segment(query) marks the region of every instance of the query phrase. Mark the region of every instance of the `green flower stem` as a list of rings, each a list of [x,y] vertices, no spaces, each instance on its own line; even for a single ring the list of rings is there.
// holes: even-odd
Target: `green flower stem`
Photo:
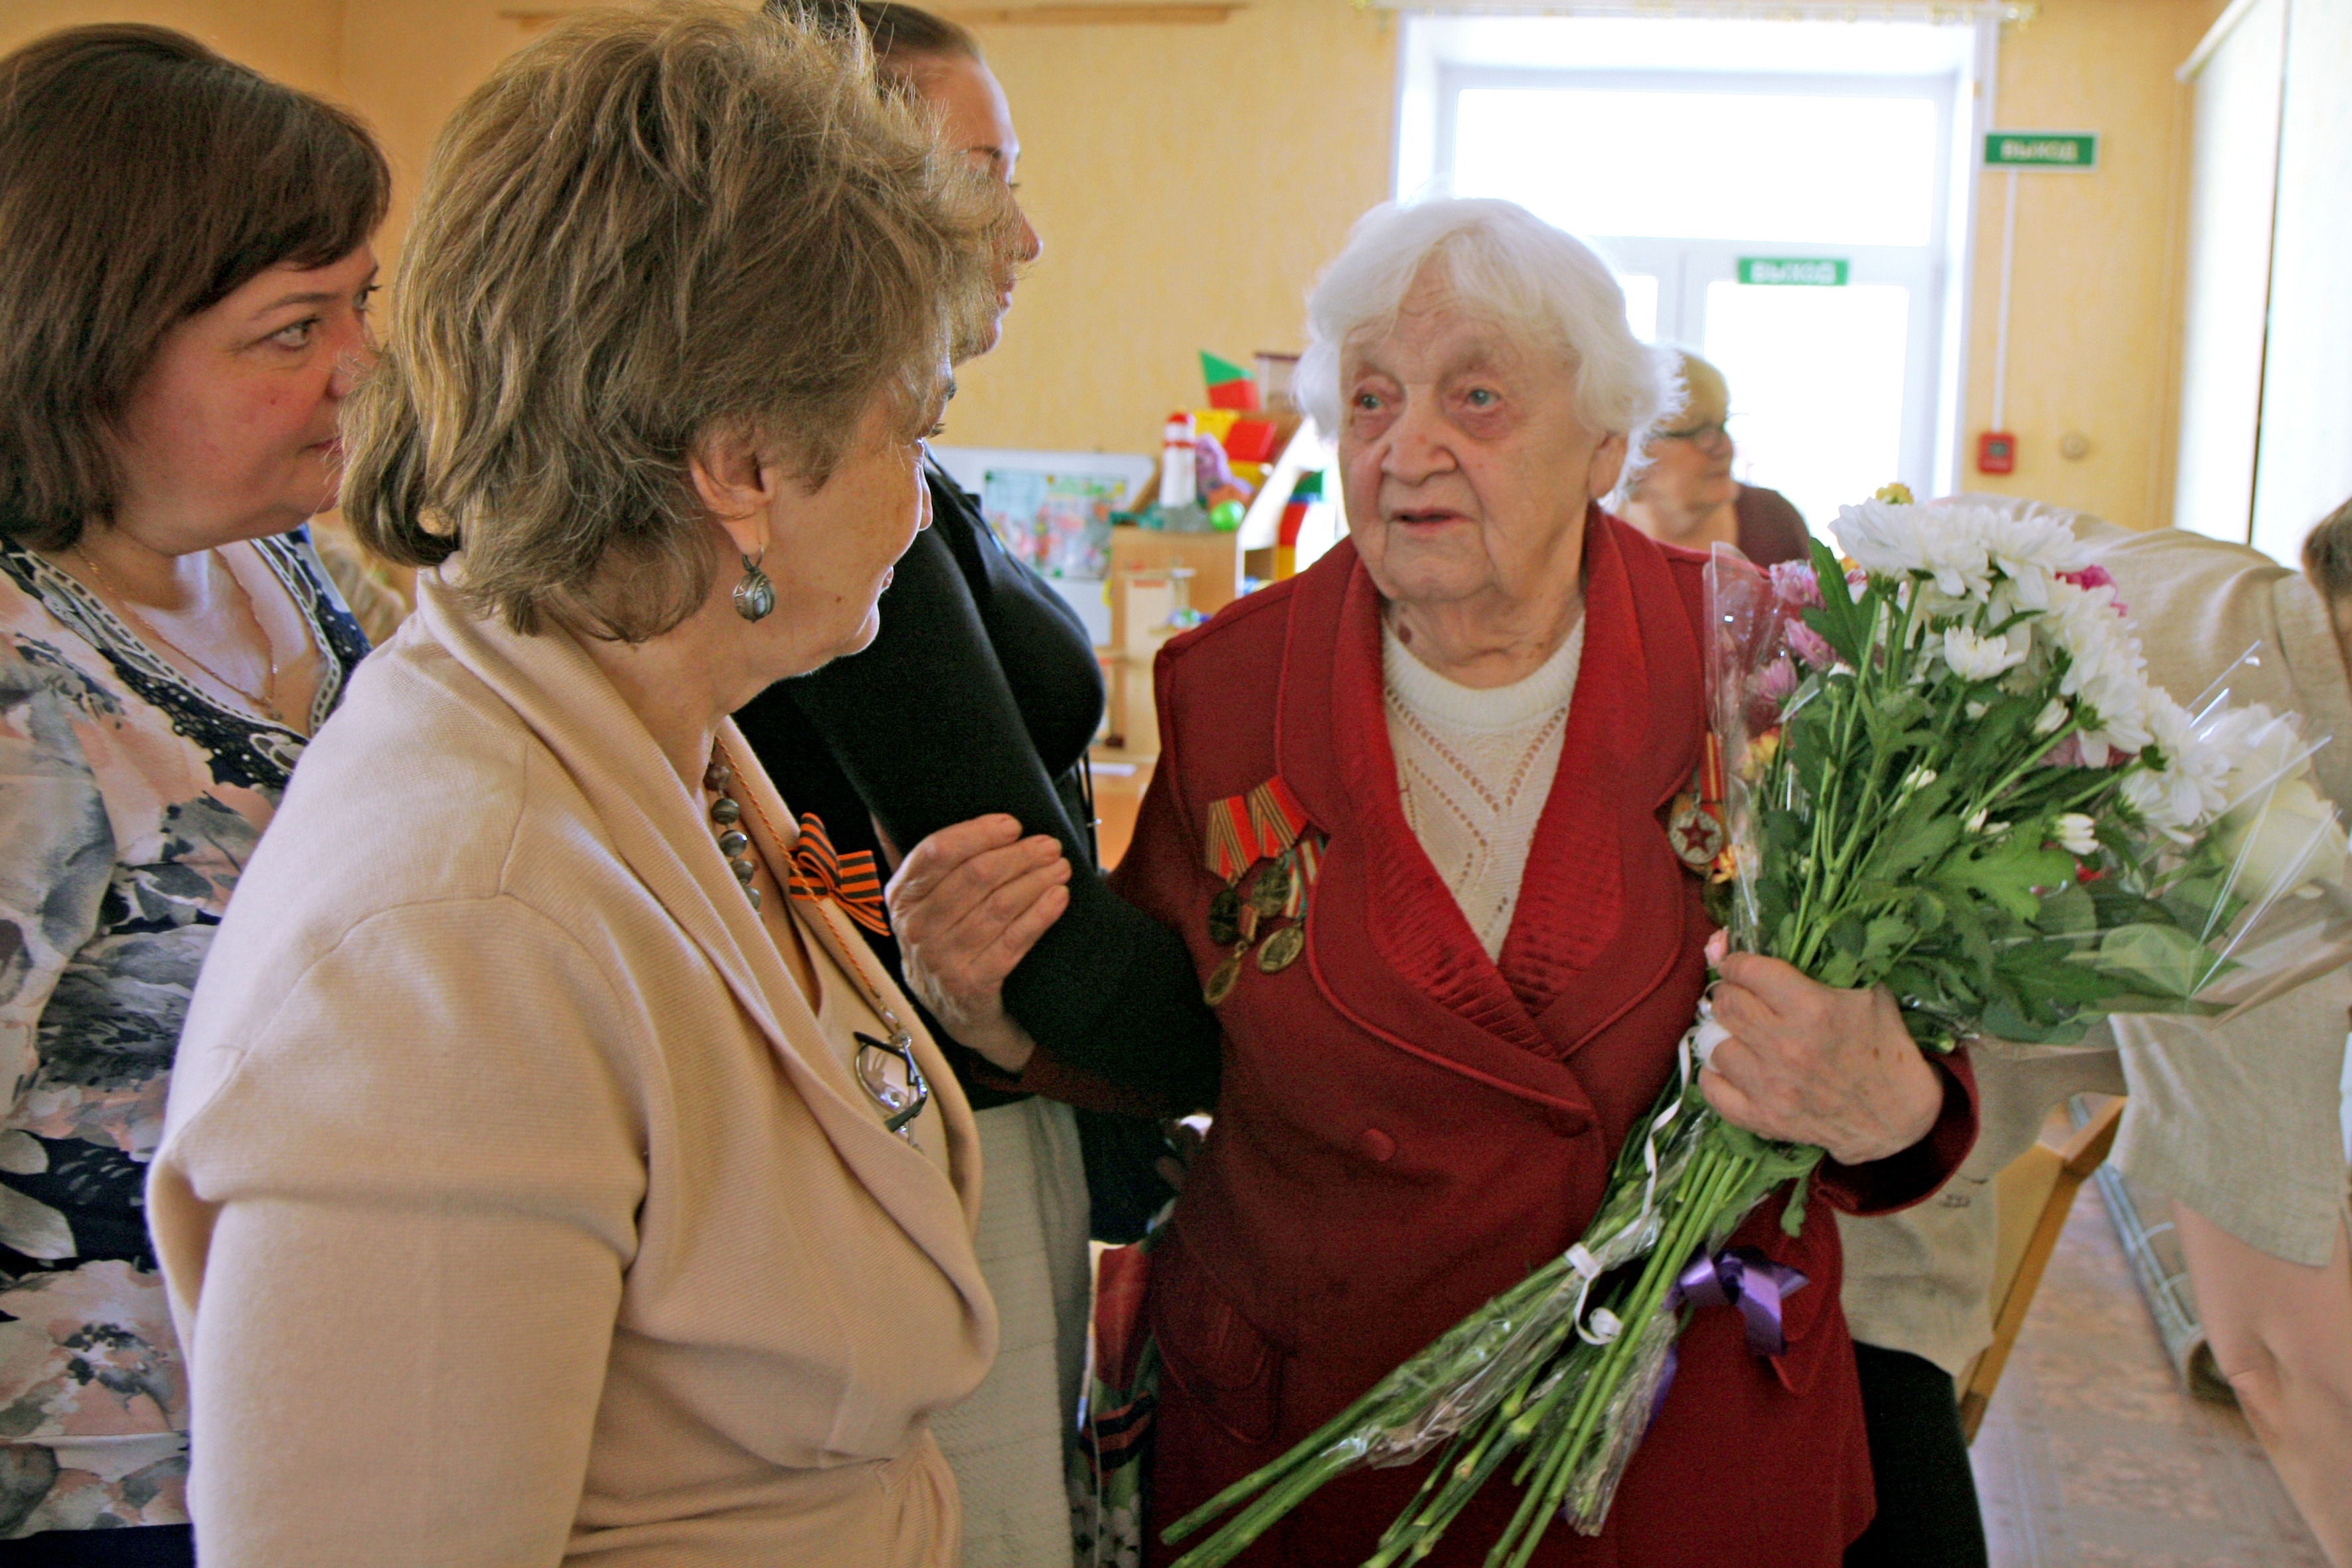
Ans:
[[[1564,1307],[1542,1329],[1525,1368],[1490,1408],[1453,1436],[1410,1504],[1385,1532],[1367,1568],[1419,1563],[1433,1552],[1454,1519],[1515,1455],[1524,1496],[1488,1561],[1523,1568],[1570,1491],[1593,1480],[1588,1473],[1596,1457],[1607,1456],[1613,1405],[1643,1352],[1644,1331],[1665,1308],[1666,1295],[1692,1254],[1726,1235],[1774,1182],[1759,1185],[1759,1156],[1732,1138],[1711,1109],[1692,1099],[1680,1112],[1701,1120],[1677,1135],[1691,1144],[1659,1195],[1658,1237],[1635,1280],[1612,1293],[1621,1332],[1603,1346],[1583,1342]],[[1333,1478],[1360,1464],[1365,1433],[1400,1433],[1427,1416],[1437,1399],[1496,1352],[1492,1328],[1521,1320],[1575,1282],[1565,1258],[1555,1258],[1444,1336],[1282,1458],[1228,1489],[1166,1530],[1162,1539],[1177,1541],[1225,1510],[1246,1502],[1213,1533],[1179,1559],[1176,1568],[1219,1568],[1255,1542],[1268,1529]]]
[[[1964,819],[1979,810],[1990,811],[2016,782],[2038,763],[2062,742],[2080,730],[2080,721],[2070,714],[2066,721],[2044,740],[2042,743],[2011,769],[1991,789],[1974,798],[1970,807],[1962,813]]]
[[[1537,1469],[1508,1527],[1489,1553],[1488,1564],[1524,1568],[1583,1465],[1639,1352],[1643,1327],[1659,1312],[1682,1269],[1724,1218],[1726,1205],[1756,1172],[1755,1157],[1733,1153],[1709,1137],[1693,1161],[1658,1246],[1652,1251],[1628,1300],[1620,1334],[1602,1349],[1591,1373],[1583,1384],[1564,1431],[1528,1458]]]
[[[1305,1498],[1358,1462],[1359,1447],[1347,1439],[1362,1429],[1394,1431],[1422,1416],[1436,1396],[1471,1370],[1466,1343],[1482,1336],[1450,1331],[1279,1459],[1241,1479],[1167,1529],[1161,1538],[1172,1543],[1246,1499],[1255,1499],[1208,1539],[1182,1556],[1172,1568],[1216,1568],[1242,1552]],[[1495,1300],[1481,1321],[1518,1317],[1563,1283],[1570,1272],[1564,1260],[1553,1259]]]

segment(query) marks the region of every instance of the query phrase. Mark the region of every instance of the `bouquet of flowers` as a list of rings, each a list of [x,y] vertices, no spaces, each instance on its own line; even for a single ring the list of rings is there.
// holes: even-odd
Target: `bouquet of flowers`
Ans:
[[[2221,1013],[2235,953],[2284,899],[2344,877],[2346,836],[2306,778],[2309,752],[2290,720],[2210,691],[2189,710],[2152,685],[2112,584],[2059,517],[1954,505],[1921,507],[1887,492],[1839,516],[1851,572],[1818,542],[1811,562],[1760,571],[1720,545],[1710,569],[1709,762],[1676,821],[1711,849],[1719,917],[1736,948],[1778,957],[1832,987],[1889,986],[1920,1048],[1940,1053],[1978,1034],[2026,1043],[2077,1040],[2095,1019],[2117,1012]],[[1597,1215],[1576,1246],[1459,1323],[1308,1439],[1168,1529],[1171,1542],[1238,1508],[1176,1568],[1225,1563],[1325,1481],[1354,1466],[1406,1464],[1444,1444],[1444,1455],[1369,1563],[1383,1565],[1423,1558],[1467,1501],[1507,1464],[1522,1500],[1487,1562],[1524,1566],[1555,1516],[1594,1533],[1674,1371],[1673,1348],[1690,1310],[1715,1303],[1738,1307],[1755,1349],[1777,1352],[1780,1299],[1803,1279],[1748,1249],[1718,1250],[1759,1202],[1794,1182],[1782,1223],[1794,1235],[1818,1149],[1771,1142],[1722,1121],[1697,1089],[1698,1070],[1724,1033],[1703,1001],[1663,1096],[1623,1147]]]

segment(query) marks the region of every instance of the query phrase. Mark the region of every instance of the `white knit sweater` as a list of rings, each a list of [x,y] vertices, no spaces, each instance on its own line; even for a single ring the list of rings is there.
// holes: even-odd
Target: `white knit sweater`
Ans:
[[[1482,689],[1460,686],[1427,668],[1384,626],[1383,667],[1387,720],[1405,818],[1491,958],[1498,957],[1512,920],[1534,831],[1556,774],[1585,634],[1581,618],[1559,650],[1533,673],[1510,686]]]

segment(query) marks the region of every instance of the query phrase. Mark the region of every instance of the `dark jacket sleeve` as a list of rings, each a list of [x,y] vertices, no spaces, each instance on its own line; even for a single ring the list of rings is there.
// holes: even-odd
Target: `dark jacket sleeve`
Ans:
[[[936,530],[920,535],[898,564],[873,646],[788,685],[793,700],[811,720],[889,839],[904,848],[952,824],[999,811],[1060,840],[1074,867],[1068,908],[1007,981],[1006,1006],[1045,1049],[1067,1066],[1154,1096],[1194,1101],[1213,1079],[1217,1031],[1180,939],[1112,893],[1093,867],[1087,824],[1071,821],[1029,735],[997,649],[992,646],[954,553]]]
[[[1741,485],[1735,502],[1738,548],[1755,565],[1763,566],[1808,559],[1811,535],[1801,514],[1782,494],[1769,489]]]

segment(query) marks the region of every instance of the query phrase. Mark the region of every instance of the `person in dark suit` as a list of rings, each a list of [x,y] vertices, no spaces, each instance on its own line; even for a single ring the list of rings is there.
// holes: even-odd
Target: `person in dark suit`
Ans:
[[[815,812],[839,851],[881,858],[947,826],[983,816],[1069,868],[1060,921],[1008,981],[1007,1000],[1025,1025],[1069,1064],[1100,1063],[1113,1051],[1130,1077],[1189,1108],[1211,1095],[1216,1020],[1201,1000],[1178,938],[1108,890],[1097,866],[1087,752],[1104,711],[1103,682],[1085,626],[1051,584],[1002,547],[970,496],[934,463],[928,469],[932,522],[900,561],[878,607],[880,630],[866,651],[769,689],[735,716],[745,737],[795,812]],[[958,1038],[954,1018],[927,1017],[978,1115],[986,1169],[978,1249],[1003,1316],[1003,1342],[987,1384],[934,1424],[963,1492],[966,1568],[1055,1568],[1070,1561],[1063,1447],[1075,1429],[1091,1280],[1088,1237],[1129,1241],[1171,1193],[1152,1168],[1167,1152],[1156,1119],[1073,1109],[998,1072]],[[1003,193],[995,310],[956,357],[966,360],[992,348],[1020,274],[1043,247],[1011,193],[1021,149],[1003,93],[967,29],[908,5],[866,2],[833,10],[784,9],[790,18],[862,28],[888,89],[918,98],[977,175]],[[898,949],[889,933],[867,933],[868,943],[897,973]]]

